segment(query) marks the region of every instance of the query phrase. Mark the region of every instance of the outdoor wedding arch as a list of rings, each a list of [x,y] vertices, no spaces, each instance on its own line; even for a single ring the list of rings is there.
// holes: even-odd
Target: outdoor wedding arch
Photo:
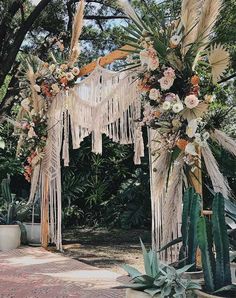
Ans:
[[[85,1],[81,0],[74,18],[70,50],[68,58],[64,63],[58,63],[55,58],[52,64],[45,63],[36,57],[29,57],[22,65],[20,70],[23,82],[21,109],[15,123],[16,128],[20,135],[18,146],[18,155],[25,159],[25,176],[31,183],[30,203],[34,202],[35,194],[39,192],[41,197],[42,246],[46,247],[50,238],[60,251],[62,249],[61,226],[61,158],[65,166],[69,166],[69,139],[71,134],[73,149],[78,148],[85,137],[92,134],[92,152],[102,154],[102,133],[106,135],[115,142],[134,145],[134,162],[139,165],[144,154],[142,132],[147,126],[149,141],[151,202],[152,206],[152,243],[154,248],[158,249],[179,235],[182,209],[182,191],[184,186],[192,185],[198,193],[202,196],[202,164],[203,162],[212,182],[213,191],[222,193],[224,197],[230,197],[230,187],[220,171],[209,145],[209,141],[215,142],[236,156],[236,142],[225,134],[214,120],[216,116],[211,109],[213,98],[212,91],[230,64],[229,52],[222,45],[212,44],[210,37],[222,4],[220,0],[212,1],[206,0],[201,8],[201,1],[182,1],[182,9],[178,19],[162,25],[156,20],[151,24],[145,18],[141,19],[126,0],[118,1],[131,22],[127,29],[126,46],[80,69],[75,66],[80,52],[78,42],[82,29]],[[103,66],[128,56],[130,61],[124,70],[117,72],[108,70]]]

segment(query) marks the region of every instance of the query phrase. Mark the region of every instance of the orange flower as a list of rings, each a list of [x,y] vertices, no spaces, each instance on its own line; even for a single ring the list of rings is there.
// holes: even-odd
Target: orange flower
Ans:
[[[181,150],[185,150],[186,147],[188,143],[189,142],[183,139],[179,139],[176,143],[177,147]]]
[[[138,83],[138,89],[141,91],[148,91],[152,88],[150,86],[145,84],[141,81]]]
[[[67,85],[68,81],[66,77],[62,77],[60,80],[60,83],[66,85]]]
[[[153,113],[156,118],[159,118],[161,114],[162,113],[158,110],[157,110]]]
[[[194,86],[199,84],[200,80],[198,76],[197,75],[193,75],[195,76],[192,76],[191,80],[191,84],[194,85]]]

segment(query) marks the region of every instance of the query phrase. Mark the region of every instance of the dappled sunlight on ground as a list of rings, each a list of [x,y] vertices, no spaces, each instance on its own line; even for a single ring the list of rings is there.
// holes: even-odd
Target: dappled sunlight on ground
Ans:
[[[52,253],[40,248],[23,247],[12,251],[0,253],[0,298],[4,298],[8,297],[15,298],[43,298],[50,295],[53,298],[65,298],[69,297],[88,298],[94,297],[99,298],[120,298],[124,297],[124,290],[116,289],[112,288],[119,285],[122,278],[119,274],[103,269],[99,269],[56,253]]]

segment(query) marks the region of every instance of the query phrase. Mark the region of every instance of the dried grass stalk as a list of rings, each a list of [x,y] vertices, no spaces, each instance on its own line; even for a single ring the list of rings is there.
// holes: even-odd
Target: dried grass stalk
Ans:
[[[209,145],[204,146],[206,147],[202,147],[202,156],[203,156],[206,168],[212,182],[212,185],[215,192],[220,192],[225,197],[229,197],[231,194],[231,190],[226,179],[222,174],[219,169],[218,164],[209,147]]]
[[[83,25],[84,11],[85,6],[85,2],[86,1],[82,0],[81,1],[78,7],[77,8],[74,18],[73,24],[72,27],[72,35],[70,49],[69,59],[68,63],[70,67],[71,66],[75,63],[78,58],[80,54],[80,50],[78,42],[82,32]]]
[[[235,156],[236,156],[236,141],[230,137],[225,133],[222,131],[215,129],[213,134],[212,132],[212,138],[218,142],[223,148]]]
[[[139,26],[143,27],[142,23],[141,23],[139,18],[134,10],[130,4],[128,0],[118,0],[118,4],[122,9],[127,16],[131,19],[135,21]]]
[[[200,10],[203,0],[183,0],[182,2],[181,17],[181,22],[184,28],[184,36],[185,36],[182,43],[182,52],[185,56],[191,44],[195,42],[197,37],[197,23],[199,22]]]
[[[37,114],[39,113],[39,98],[38,94],[35,89],[36,79],[37,76],[33,69],[33,68],[28,62],[28,69],[26,73],[27,78],[30,84],[31,94],[31,98],[33,105],[34,112]]]
[[[197,31],[197,36],[198,40],[202,42],[204,49],[207,44],[209,40],[213,28],[217,20],[219,14],[222,7],[222,0],[205,0],[202,8],[198,26]]]

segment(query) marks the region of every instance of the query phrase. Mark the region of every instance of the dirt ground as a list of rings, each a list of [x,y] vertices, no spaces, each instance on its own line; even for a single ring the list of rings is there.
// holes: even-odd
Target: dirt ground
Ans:
[[[145,244],[148,249],[150,247],[151,239],[151,235],[150,231],[144,230],[118,230],[96,229],[73,229],[65,232],[63,236],[63,242],[64,254],[78,260],[93,266],[110,270],[114,272],[123,274],[126,272],[120,267],[124,264],[128,264],[134,266],[143,272],[143,266],[142,253],[139,240],[139,236]]]

